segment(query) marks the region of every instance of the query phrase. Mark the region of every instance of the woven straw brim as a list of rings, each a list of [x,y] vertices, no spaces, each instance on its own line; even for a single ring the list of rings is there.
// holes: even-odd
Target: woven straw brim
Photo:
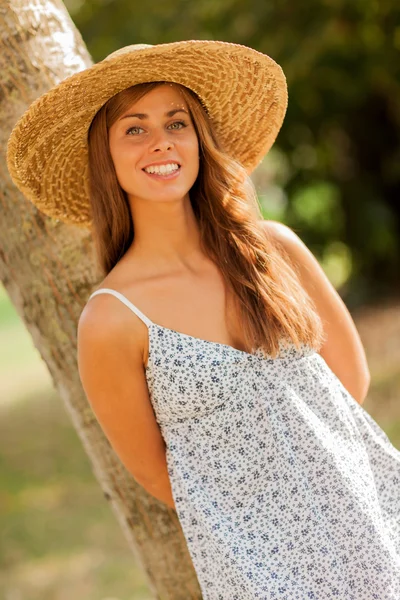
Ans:
[[[87,133],[93,117],[109,98],[126,88],[141,82],[165,80],[181,84],[195,91],[207,109],[224,150],[240,162],[249,173],[257,166],[273,144],[283,121],[287,105],[287,90],[285,77],[281,68],[268,56],[245,46],[220,41],[190,40],[138,49],[107,58],[85,70],[72,75],[34,101],[16,124],[9,139],[7,151],[7,166],[14,183],[26,197],[44,213],[64,222],[89,227],[91,222],[88,188],[88,154]]]

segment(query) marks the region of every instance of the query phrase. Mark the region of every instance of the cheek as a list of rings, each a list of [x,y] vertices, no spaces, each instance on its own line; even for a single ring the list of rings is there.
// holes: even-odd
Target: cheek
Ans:
[[[185,152],[188,158],[190,158],[191,162],[195,163],[199,161],[199,147],[198,143],[197,138],[193,138],[195,139],[190,139],[185,142]],[[193,165],[196,166],[198,165]]]
[[[111,156],[113,161],[116,173],[119,178],[122,178],[128,174],[132,175],[134,172],[134,167],[136,159],[136,153],[132,147],[125,147],[127,148],[110,149]]]

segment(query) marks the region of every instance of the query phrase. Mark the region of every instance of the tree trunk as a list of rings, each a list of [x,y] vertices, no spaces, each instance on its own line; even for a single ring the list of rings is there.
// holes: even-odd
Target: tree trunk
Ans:
[[[63,400],[91,462],[106,499],[110,502],[137,559],[147,574],[149,586],[157,599],[184,600],[201,598],[199,586],[176,512],[150,495],[134,479],[121,463],[105,437],[87,401],[79,380],[76,359],[76,331],[78,318],[92,290],[102,277],[96,268],[91,240],[88,232],[46,217],[21,195],[12,183],[6,167],[5,149],[10,132],[19,117],[33,100],[66,77],[89,66],[92,62],[80,35],[61,1],[55,0],[0,0],[0,91],[0,212],[0,277],[11,299],[49,370],[55,386]]]

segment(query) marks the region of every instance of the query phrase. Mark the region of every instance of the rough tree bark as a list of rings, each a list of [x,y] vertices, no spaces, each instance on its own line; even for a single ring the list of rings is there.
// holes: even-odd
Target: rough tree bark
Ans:
[[[15,307],[30,333],[49,371],[87,453],[105,496],[110,502],[132,550],[148,577],[149,586],[155,598],[170,600],[201,599],[199,586],[176,513],[147,493],[127,471],[113,451],[97,422],[81,387],[76,362],[76,327],[80,313],[92,290],[100,280],[100,273],[96,270],[91,240],[87,232],[79,228],[65,225],[40,213],[19,192],[12,183],[7,170],[5,154],[7,140],[13,126],[22,113],[35,98],[66,77],[89,66],[92,62],[80,35],[60,0],[0,0],[0,277]]]

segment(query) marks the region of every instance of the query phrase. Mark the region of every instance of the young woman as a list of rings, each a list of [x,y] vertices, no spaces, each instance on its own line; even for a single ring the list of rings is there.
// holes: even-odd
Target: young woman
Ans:
[[[177,511],[205,600],[299,599],[398,600],[400,592],[400,453],[362,406],[370,381],[364,350],[350,314],[308,248],[288,226],[262,219],[249,175],[271,146],[280,128],[286,107],[286,87],[282,72],[270,58],[244,46],[219,42],[186,41],[150,47],[129,46],[56,87],[16,127],[9,142],[8,165],[15,182],[45,212],[71,223],[90,224],[104,277],[83,310],[78,327],[78,364],[83,387],[106,436],[127,468],[149,492]],[[50,115],[56,104],[60,128],[39,145],[54,170],[50,177],[43,166],[41,193],[26,181],[40,115]],[[50,194],[50,179],[58,178],[59,192]],[[26,156],[24,164],[14,158]]]

